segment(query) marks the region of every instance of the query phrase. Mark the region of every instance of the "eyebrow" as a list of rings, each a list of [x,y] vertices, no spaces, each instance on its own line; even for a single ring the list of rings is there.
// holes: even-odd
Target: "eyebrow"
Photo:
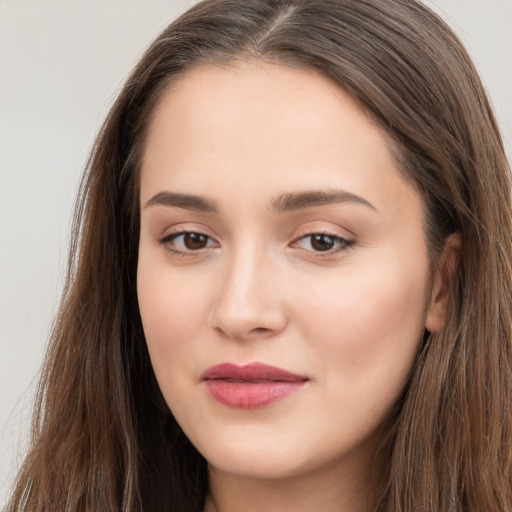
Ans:
[[[355,203],[368,207],[377,212],[377,208],[372,205],[369,201],[357,195],[347,191],[336,189],[332,189],[324,191],[308,191],[282,194],[272,201],[271,208],[278,212],[284,212],[310,208],[319,206],[343,203]],[[145,208],[157,205],[180,208],[197,211],[210,213],[218,211],[214,201],[198,195],[179,193],[164,191],[158,193],[154,196],[146,203]]]
[[[154,196],[146,203],[145,208],[148,207],[158,205],[171,207],[175,207],[203,212],[216,212],[217,208],[213,202],[201,196],[164,191],[158,193]]]
[[[343,203],[354,203],[366,206],[377,212],[377,208],[365,199],[357,195],[347,191],[336,189],[331,189],[324,191],[309,191],[294,193],[283,193],[272,202],[272,208],[280,212],[290,211],[309,208],[319,206]]]

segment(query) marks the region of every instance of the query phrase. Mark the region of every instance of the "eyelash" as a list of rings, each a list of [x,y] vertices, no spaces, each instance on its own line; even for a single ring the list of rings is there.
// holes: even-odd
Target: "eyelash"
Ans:
[[[314,253],[316,258],[326,258],[349,250],[354,245],[355,241],[354,239],[348,239],[338,235],[325,231],[319,231],[315,232],[310,232],[300,236],[291,244],[294,245],[303,240],[310,239],[309,243],[311,246],[314,236],[322,236],[329,237],[334,244],[339,246],[323,251],[304,249],[306,251]]]
[[[304,249],[308,252],[314,253],[315,257],[322,258],[332,256],[338,253],[347,251],[354,245],[355,241],[354,239],[348,239],[331,233],[326,231],[317,231],[304,234],[294,240],[290,245],[292,246],[303,240],[310,238],[310,245],[313,236],[325,236],[330,238],[334,244],[338,244],[337,248],[324,251],[319,251]],[[170,244],[172,242],[181,236],[190,235],[199,235],[204,237],[209,241],[214,240],[210,237],[201,232],[193,231],[183,231],[167,235],[158,241],[164,246],[166,250],[180,257],[186,257],[195,256],[203,250],[208,248],[208,246],[195,250],[181,250],[177,249]]]
[[[159,240],[162,245],[171,253],[180,257],[194,256],[205,248],[195,250],[180,250],[175,248],[171,245],[171,241],[172,242],[181,236],[192,235],[199,235],[205,237],[207,241],[214,240],[206,234],[196,231],[180,231],[182,232],[173,233],[166,236]]]

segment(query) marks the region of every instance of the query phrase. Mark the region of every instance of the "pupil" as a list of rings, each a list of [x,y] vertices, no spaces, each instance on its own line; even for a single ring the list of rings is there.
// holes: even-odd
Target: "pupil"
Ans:
[[[184,238],[184,243],[187,248],[192,250],[196,249],[201,249],[205,247],[207,242],[207,238],[205,235],[198,233],[187,233]]]
[[[320,251],[326,251],[331,249],[334,245],[334,237],[324,234],[318,234],[312,236],[311,244],[314,249]]]

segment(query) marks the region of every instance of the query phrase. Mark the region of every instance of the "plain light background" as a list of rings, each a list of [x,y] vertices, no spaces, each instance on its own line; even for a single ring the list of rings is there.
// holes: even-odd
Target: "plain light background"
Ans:
[[[82,169],[97,129],[129,71],[148,44],[172,19],[194,2],[190,0],[159,1],[107,0],[82,2],[78,0],[0,0],[0,399],[0,507],[8,494],[8,488],[25,451],[34,390],[50,326],[57,307],[65,269],[72,207]],[[473,58],[489,92],[502,130],[509,158],[512,151],[512,0],[428,0],[428,4],[440,12],[461,37]]]

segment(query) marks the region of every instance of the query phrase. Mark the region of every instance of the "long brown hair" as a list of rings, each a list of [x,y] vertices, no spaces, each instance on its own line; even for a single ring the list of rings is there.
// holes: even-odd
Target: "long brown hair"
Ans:
[[[427,220],[425,228],[432,262],[436,261],[449,233],[459,232],[463,242],[461,260],[454,277],[450,312],[446,327],[439,333],[427,334],[397,409],[388,438],[385,482],[376,511],[413,512],[512,511],[512,221],[510,172],[492,110],[477,74],[464,48],[444,22],[419,2],[410,0],[205,0],[176,20],[154,41],[132,73],[111,110],[94,145],[76,207],[68,273],[61,307],[51,338],[34,415],[32,446],[21,469],[8,509],[34,511],[200,511],[207,491],[206,463],[180,430],[162,399],[148,357],[136,300],[136,273],[139,224],[137,173],[149,117],[166,86],[191,68],[205,63],[230,64],[254,58],[315,71],[336,82],[366,109],[394,141],[397,161],[405,177],[415,183],[424,200]]]

